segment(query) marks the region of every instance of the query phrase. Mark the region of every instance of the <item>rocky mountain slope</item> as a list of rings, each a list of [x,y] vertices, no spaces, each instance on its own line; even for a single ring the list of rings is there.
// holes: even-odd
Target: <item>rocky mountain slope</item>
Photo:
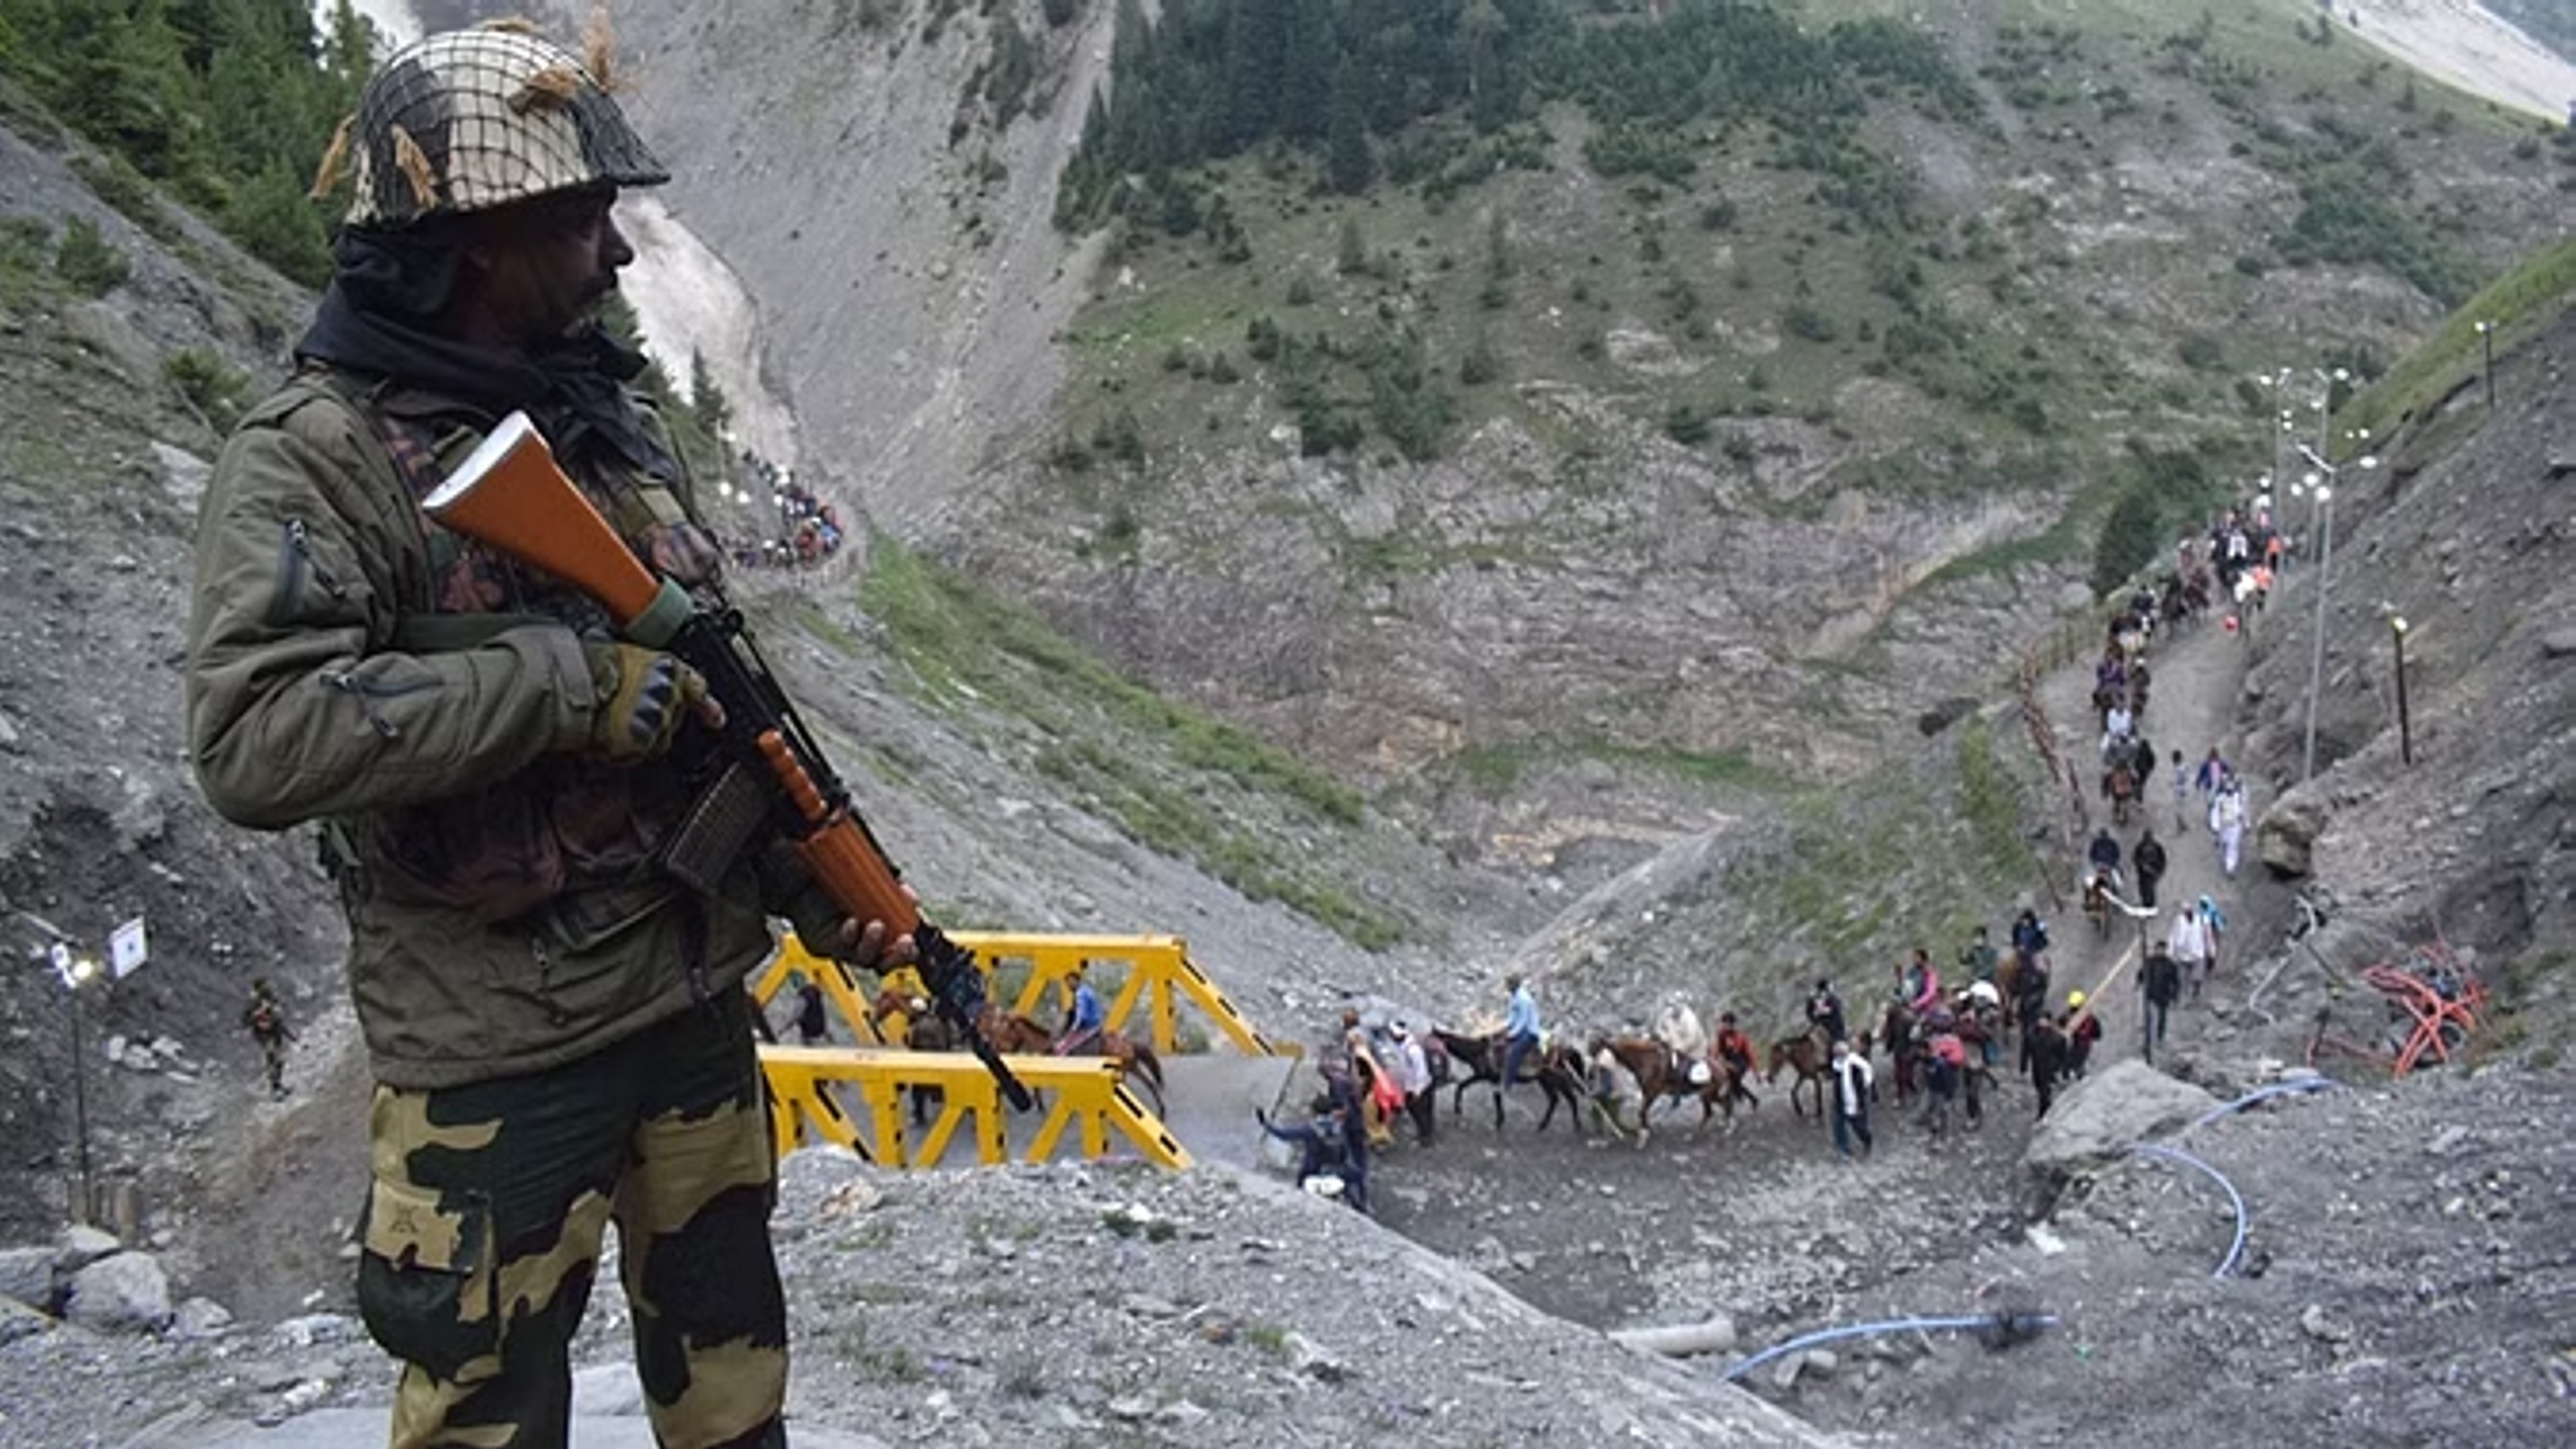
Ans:
[[[1964,121],[1890,94],[1872,102],[1864,131],[1922,200],[1915,234],[1863,248],[1761,130],[1710,144],[1684,183],[1599,174],[1582,115],[1541,108],[1535,170],[1509,168],[1442,201],[1390,183],[1351,203],[1324,196],[1297,161],[1246,157],[1190,173],[1242,223],[1253,260],[1130,224],[1109,266],[1043,221],[1109,47],[1110,6],[1084,6],[1061,28],[1023,10],[786,5],[757,36],[649,4],[629,8],[628,39],[665,78],[647,114],[674,136],[675,206],[705,227],[761,295],[800,408],[889,531],[1020,595],[1109,656],[1376,786],[1450,845],[1500,862],[1492,840],[1587,799],[1576,773],[1610,770],[1624,789],[1603,843],[1686,830],[1726,802],[1691,789],[1692,764],[1744,756],[1775,771],[1838,776],[1865,766],[1917,712],[1990,681],[2085,573],[2091,532],[2134,450],[2199,450],[2204,479],[2257,472],[2272,406],[2235,383],[2279,352],[2394,355],[2441,314],[2444,270],[2483,276],[2552,230],[2558,166],[2530,129],[2341,44],[2296,41],[2304,7],[2260,5],[2199,28],[2150,8],[2105,3],[2064,16],[1939,6],[1922,18],[1979,102]],[[1406,462],[1386,443],[1304,460],[1277,374],[1246,351],[1261,318],[1359,350],[1381,316],[1421,334],[1434,372],[1453,374],[1480,332],[1499,362],[1496,381],[1451,387],[1460,415],[1436,461]],[[2364,148],[2393,209],[2356,235],[2425,237],[2419,256],[2328,244],[2317,258],[2292,254],[2320,193]],[[1914,288],[1965,338],[1939,368],[1888,351]],[[1037,53],[1026,115],[999,117],[985,84],[1006,21]],[[1067,438],[1100,456],[1124,412],[1142,421],[1142,460],[1065,464]],[[1519,261],[1499,310],[1480,301],[1492,236]],[[1358,227],[1368,263],[1355,271],[1335,256],[1344,223]],[[814,58],[813,70],[748,64],[752,50]],[[1677,408],[1700,419],[1694,442],[1667,436]],[[1813,26],[1875,8],[1810,5]]]

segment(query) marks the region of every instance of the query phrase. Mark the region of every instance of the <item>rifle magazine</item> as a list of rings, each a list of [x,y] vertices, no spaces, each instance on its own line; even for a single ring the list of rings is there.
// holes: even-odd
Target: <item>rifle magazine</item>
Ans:
[[[729,763],[710,786],[700,794],[663,850],[665,872],[702,895],[715,895],[727,875],[769,823],[772,792],[764,773],[754,766],[738,761]]]

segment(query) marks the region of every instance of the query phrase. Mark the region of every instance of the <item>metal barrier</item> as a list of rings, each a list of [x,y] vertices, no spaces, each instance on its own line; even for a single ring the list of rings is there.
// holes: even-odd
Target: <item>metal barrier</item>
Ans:
[[[1303,1048],[1296,1043],[1275,1043],[1260,1032],[1189,956],[1185,939],[1171,935],[1093,936],[955,931],[949,937],[972,952],[980,968],[990,977],[1003,962],[1027,962],[1030,972],[1009,1009],[1036,1018],[1073,968],[1082,962],[1127,966],[1124,983],[1104,1007],[1107,1028],[1123,1033],[1141,1001],[1150,1019],[1150,1043],[1160,1055],[1178,1052],[1178,1004],[1183,997],[1198,1006],[1237,1047],[1251,1055],[1301,1056]],[[903,1041],[905,1023],[878,1023],[847,966],[808,952],[791,932],[751,989],[765,1008],[793,974],[801,973],[817,982],[855,1037],[863,1042],[890,1043]],[[884,985],[908,997],[927,993],[909,967],[886,973]]]
[[[1147,1007],[1151,1042],[1157,1052],[1168,1055],[1178,1051],[1177,1010],[1182,997],[1196,1004],[1237,1047],[1251,1055],[1299,1056],[1303,1049],[1295,1043],[1275,1043],[1258,1031],[1213,981],[1189,958],[1186,940],[1174,935],[1064,935],[957,931],[951,938],[973,951],[988,974],[1004,961],[1024,961],[1031,969],[1011,1009],[1036,1016],[1073,968],[1082,962],[1128,966],[1124,983],[1104,1007],[1107,1028],[1133,1036],[1125,1027],[1141,1001]]]
[[[820,1139],[847,1147],[886,1167],[925,1167],[939,1165],[962,1130],[970,1132],[979,1161],[989,1166],[1011,1160],[1013,1149],[997,1084],[978,1061],[962,1054],[867,1048],[763,1046],[759,1054],[768,1086],[774,1140],[781,1155],[796,1148],[808,1128]],[[1191,1165],[1191,1155],[1121,1082],[1112,1064],[1101,1058],[1012,1056],[1011,1069],[1044,1103],[1044,1115],[1018,1155],[1021,1161],[1042,1162],[1054,1155],[1069,1127],[1078,1129],[1082,1153],[1092,1159],[1107,1155],[1113,1131],[1154,1164],[1178,1171]],[[917,1133],[906,1112],[905,1093],[926,1087],[940,1092],[938,1112]],[[854,1088],[865,1108],[864,1123],[845,1110],[843,1090]]]

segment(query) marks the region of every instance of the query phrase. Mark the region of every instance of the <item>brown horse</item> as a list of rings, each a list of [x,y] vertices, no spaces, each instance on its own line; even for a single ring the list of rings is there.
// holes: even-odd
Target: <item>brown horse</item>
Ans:
[[[1158,1055],[1148,1045],[1104,1028],[1085,1046],[1066,1054],[1043,1025],[1028,1017],[988,1002],[977,1020],[982,1034],[1001,1052],[1037,1055],[1062,1054],[1105,1057],[1111,1061],[1122,1081],[1131,1080],[1144,1084],[1157,1116],[1165,1112],[1164,1077]]]
[[[1795,1114],[1804,1116],[1799,1101],[1799,1089],[1812,1086],[1817,1100],[1819,1118],[1825,1115],[1826,1079],[1830,1072],[1830,1044],[1824,1040],[1822,1028],[1812,1028],[1805,1033],[1775,1040],[1769,1047],[1765,1082],[1775,1084],[1783,1068],[1792,1069],[1797,1073],[1788,1094]]]
[[[1709,1068],[1705,1082],[1692,1082],[1692,1069],[1697,1063],[1657,1039],[1631,1037],[1610,1038],[1606,1044],[1615,1059],[1637,1079],[1644,1105],[1641,1111],[1641,1141],[1655,1108],[1666,1100],[1697,1099],[1703,1108],[1699,1129],[1703,1130],[1721,1108],[1731,1126],[1738,1078],[1732,1065],[1712,1056],[1701,1060]]]

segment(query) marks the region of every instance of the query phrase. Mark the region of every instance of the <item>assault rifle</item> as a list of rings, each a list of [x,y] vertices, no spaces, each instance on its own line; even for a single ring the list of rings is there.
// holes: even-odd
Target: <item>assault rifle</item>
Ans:
[[[709,604],[647,568],[556,464],[550,449],[523,413],[513,412],[422,503],[430,518],[567,583],[601,605],[628,641],[675,655],[704,677],[724,719],[703,751],[717,775],[666,853],[666,867],[681,880],[710,891],[745,846],[766,829],[781,834],[844,915],[858,922],[882,921],[891,938],[911,935],[936,1011],[956,1029],[1016,1108],[1027,1109],[1034,1100],[980,1029],[984,985],[971,954],[922,917],[820,749],[762,658],[739,610],[708,585]]]

